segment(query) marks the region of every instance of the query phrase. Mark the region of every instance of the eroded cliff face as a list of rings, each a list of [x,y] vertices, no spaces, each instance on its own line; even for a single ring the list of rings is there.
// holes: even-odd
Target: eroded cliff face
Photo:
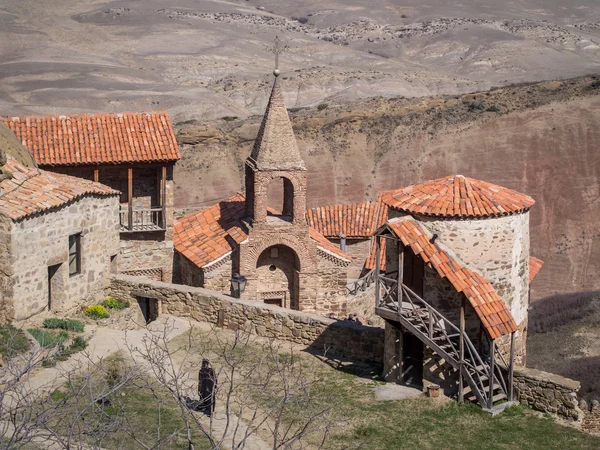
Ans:
[[[451,174],[461,174],[499,184],[531,195],[537,202],[531,212],[531,253],[547,262],[532,285],[533,299],[557,293],[600,288],[600,216],[600,126],[600,83],[592,78],[586,78],[519,86],[457,97],[434,97],[415,99],[374,99],[348,104],[294,111],[292,117],[298,142],[309,172],[308,187],[308,206],[374,199],[380,190],[391,189]],[[183,151],[183,158],[176,168],[176,206],[183,209],[199,209],[243,189],[243,162],[249,153],[259,125],[259,116],[243,121],[219,121],[179,125],[179,138]]]

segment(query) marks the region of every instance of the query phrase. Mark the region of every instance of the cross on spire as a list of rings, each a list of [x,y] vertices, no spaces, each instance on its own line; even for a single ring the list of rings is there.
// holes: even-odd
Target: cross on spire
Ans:
[[[267,50],[275,55],[275,68],[273,72],[276,77],[280,74],[279,67],[279,55],[289,50],[289,46],[282,43],[278,36],[276,36],[274,41],[274,45],[271,47],[267,47]]]

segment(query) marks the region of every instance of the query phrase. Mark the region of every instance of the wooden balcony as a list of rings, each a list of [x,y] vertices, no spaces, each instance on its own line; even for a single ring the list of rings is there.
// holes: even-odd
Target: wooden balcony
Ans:
[[[166,228],[164,211],[163,208],[139,209],[122,208],[120,211],[120,225],[122,233],[128,233],[154,231],[164,231]]]

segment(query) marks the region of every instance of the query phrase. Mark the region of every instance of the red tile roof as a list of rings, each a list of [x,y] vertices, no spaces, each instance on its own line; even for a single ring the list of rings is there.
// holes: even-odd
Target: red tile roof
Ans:
[[[18,220],[33,214],[44,212],[63,205],[86,195],[99,195],[104,196],[119,195],[119,192],[101,184],[71,176],[49,172],[41,169],[24,167],[10,158],[4,168],[12,173],[13,178],[5,180],[0,183],[0,214],[6,215],[13,220]]]
[[[506,188],[460,175],[456,175],[429,181],[423,183],[384,193],[383,200],[389,207],[400,210],[421,215],[447,217],[493,217],[523,212],[528,210],[536,203],[531,197]]]
[[[9,117],[0,118],[17,136],[22,143],[32,154],[38,165],[43,166],[112,164],[135,162],[158,162],[175,161],[181,158],[171,123],[167,112],[148,112],[146,113],[126,113],[116,114],[104,113],[94,114]]]
[[[338,237],[343,234],[347,237],[371,237],[378,228],[378,203],[370,202],[364,202],[362,203],[333,205],[313,208],[308,210],[306,215],[309,225],[317,230],[323,235],[327,237]]]
[[[540,270],[544,263],[544,261],[532,256],[529,261],[529,283],[531,283]]]
[[[177,221],[174,226],[174,246],[176,250],[197,266],[202,268],[226,256],[238,245],[248,238],[247,231],[242,227],[241,220],[244,216],[245,206],[245,196],[239,193],[234,196],[211,207],[201,211],[187,215]],[[309,228],[310,236],[317,244],[318,248],[348,262],[352,261],[351,257],[344,253],[336,246],[330,242],[315,229]]]
[[[484,277],[464,266],[436,244],[431,242],[429,234],[417,221],[409,216],[388,220],[388,227],[402,242],[405,246],[409,246],[415,254],[420,256],[426,264],[431,264],[442,278],[447,278],[456,290],[463,293],[475,310],[483,325],[493,340],[517,330],[517,325],[507,307],[490,282]]]

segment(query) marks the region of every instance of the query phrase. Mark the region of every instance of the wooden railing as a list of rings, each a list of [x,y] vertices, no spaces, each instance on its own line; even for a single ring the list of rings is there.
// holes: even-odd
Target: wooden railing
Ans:
[[[402,283],[399,284],[398,277],[380,274],[376,279],[376,311],[382,318],[400,322],[404,328],[413,334],[459,372],[459,400],[463,400],[465,396],[474,396],[476,401],[484,408],[491,408],[495,402],[505,399],[512,400],[512,368],[504,359],[496,344],[492,341],[489,358],[482,358],[464,328],[464,308],[461,314],[461,328],[458,327],[414,292]],[[495,364],[495,353],[500,354],[500,359],[505,365]],[[465,380],[468,387],[464,386]]]
[[[346,287],[348,295],[356,295],[360,292],[365,292],[375,281],[375,270],[373,269],[361,278],[358,279],[350,283],[348,283]]]
[[[127,209],[120,209],[120,220],[121,232],[161,231],[166,229],[164,213],[162,208],[138,209]]]

